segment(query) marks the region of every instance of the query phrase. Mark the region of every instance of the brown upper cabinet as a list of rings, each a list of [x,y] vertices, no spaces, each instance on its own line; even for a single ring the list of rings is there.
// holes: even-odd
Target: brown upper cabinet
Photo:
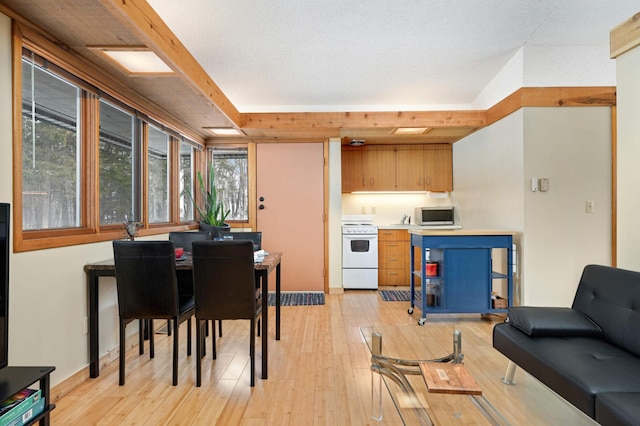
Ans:
[[[438,192],[449,191],[453,191],[452,155],[452,146],[449,144],[434,144],[430,145],[424,145],[425,175],[425,190]]]
[[[342,146],[342,192],[371,191],[452,191],[452,150],[450,144],[415,144],[411,145],[372,145],[361,147]]]

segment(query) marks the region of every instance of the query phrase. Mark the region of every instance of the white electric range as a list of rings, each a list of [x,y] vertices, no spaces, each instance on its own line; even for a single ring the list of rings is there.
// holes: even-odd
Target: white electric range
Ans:
[[[342,252],[343,288],[348,289],[378,289],[378,230],[377,226],[373,224],[373,216],[369,215],[344,215],[342,218],[342,225],[343,245]]]

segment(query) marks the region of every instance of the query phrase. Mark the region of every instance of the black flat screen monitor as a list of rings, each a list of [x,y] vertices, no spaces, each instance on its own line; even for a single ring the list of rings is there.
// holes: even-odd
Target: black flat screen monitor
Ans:
[[[0,364],[0,368],[6,367],[8,363],[8,305],[9,283],[9,243],[10,209],[10,205],[6,203],[0,203],[0,299]]]

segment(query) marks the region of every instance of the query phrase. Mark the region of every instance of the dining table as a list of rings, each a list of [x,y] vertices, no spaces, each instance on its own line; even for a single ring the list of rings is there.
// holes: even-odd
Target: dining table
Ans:
[[[263,314],[262,319],[262,379],[268,379],[268,304],[269,274],[275,270],[275,340],[280,340],[281,290],[281,266],[282,252],[276,251],[269,251],[261,260],[254,263],[256,286],[263,292],[262,303]],[[86,264],[84,268],[87,280],[89,321],[88,333],[89,343],[89,361],[90,379],[99,377],[100,364],[99,349],[99,286],[101,277],[115,277],[115,263],[113,258],[102,261]],[[192,258],[187,254],[181,259],[176,260],[176,270],[193,270]]]

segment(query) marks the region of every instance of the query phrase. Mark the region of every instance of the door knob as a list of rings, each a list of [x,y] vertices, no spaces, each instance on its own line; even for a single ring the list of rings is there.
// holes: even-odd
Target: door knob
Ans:
[[[259,200],[261,202],[265,201],[264,200],[264,197],[260,197]]]
[[[259,207],[260,210],[262,210],[266,207],[262,204],[260,204]]]

